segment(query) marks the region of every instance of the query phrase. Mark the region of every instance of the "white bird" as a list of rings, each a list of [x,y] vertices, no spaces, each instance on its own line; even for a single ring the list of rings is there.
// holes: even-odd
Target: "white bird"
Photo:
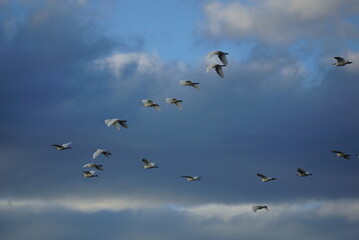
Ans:
[[[181,80],[180,83],[180,85],[185,86],[191,86],[198,90],[199,90],[199,86],[197,86],[201,83],[194,82],[187,80]]]
[[[94,163],[90,163],[86,164],[82,167],[84,168],[88,167],[86,168],[93,168],[93,167],[101,171],[103,171],[104,170],[103,165],[99,165]]]
[[[218,55],[218,57],[224,65],[228,65],[228,62],[226,56],[227,55],[229,54],[221,51],[218,51],[216,50],[211,52],[207,55],[208,58],[212,58],[214,55]]]
[[[187,181],[197,181],[201,179],[203,177],[199,176],[182,176],[180,177],[186,178]]]
[[[53,146],[59,151],[60,150],[62,150],[70,149],[72,148],[68,146],[73,142],[68,142],[70,143],[65,143],[61,145],[55,144],[50,145]]]
[[[94,159],[100,155],[101,154],[102,154],[107,157],[110,157],[111,153],[106,150],[100,149],[96,149],[94,150],[95,152],[93,154],[93,159]]]
[[[213,67],[217,73],[220,77],[224,78],[223,66],[227,66],[225,65],[223,65],[214,63],[212,64],[207,66],[206,70],[207,74]]]
[[[257,212],[257,210],[266,209],[264,210],[269,210],[268,207],[269,206],[261,205],[254,205],[253,207],[252,205],[252,210],[255,212]]]
[[[152,107],[156,109],[158,111],[160,111],[159,105],[156,103],[155,103],[151,100],[142,100],[144,106],[147,107]]]
[[[255,174],[263,179],[260,180],[263,182],[267,182],[272,180],[276,180],[277,178],[270,177],[272,178],[270,178],[260,173]]]
[[[114,118],[115,119],[108,119],[104,120],[104,121],[108,128],[109,127],[112,125],[117,129],[120,130],[120,126],[122,126],[122,127],[127,129],[128,127],[127,122],[126,124],[127,120],[122,120]]]
[[[147,159],[143,158],[142,160],[145,164],[144,167],[145,169],[158,168],[157,164],[149,161]]]
[[[351,154],[350,156],[350,154],[346,154],[340,151],[334,150],[332,150],[333,153],[337,153],[335,154],[339,157],[342,157],[346,159],[350,159]]]
[[[182,102],[184,101],[174,98],[166,98],[165,101],[169,104],[175,104],[181,111],[182,109],[182,107],[181,102]]]
[[[302,177],[308,176],[312,175],[312,174],[300,168],[297,168],[297,170],[299,173],[298,172],[297,176]]]
[[[347,64],[351,64],[353,63],[349,61],[345,61],[345,59],[341,57],[334,57],[337,61],[337,62],[332,64],[332,65],[339,66],[345,66]]]
[[[98,175],[95,175],[95,172],[97,171],[81,171],[84,173],[83,176],[83,177],[88,178],[94,177],[98,177]]]

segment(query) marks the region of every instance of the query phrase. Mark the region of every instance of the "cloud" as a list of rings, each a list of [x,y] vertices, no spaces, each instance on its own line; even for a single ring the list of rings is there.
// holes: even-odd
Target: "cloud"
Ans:
[[[303,1],[298,1],[270,0],[268,1],[255,1],[250,4],[235,1],[225,4],[216,1],[205,5],[204,10],[206,14],[207,20],[205,29],[209,35],[219,39],[227,38],[236,40],[243,39],[258,39],[264,42],[280,44],[285,44],[292,43],[304,38],[315,39],[325,39],[329,38],[338,39],[348,38],[353,39],[357,38],[359,33],[356,27],[352,25],[348,17],[353,16],[358,13],[359,9],[355,0],[338,1],[332,0],[327,1],[323,0],[311,1],[307,0]]]

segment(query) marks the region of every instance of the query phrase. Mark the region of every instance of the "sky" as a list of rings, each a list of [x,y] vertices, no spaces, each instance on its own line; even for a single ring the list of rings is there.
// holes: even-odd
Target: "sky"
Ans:
[[[65,1],[45,0],[0,0],[0,160],[0,238],[8,240],[83,239],[135,240],[170,239],[210,240],[309,239],[356,239],[359,233],[359,196],[357,171],[359,167],[359,93],[359,5],[357,0],[242,0],[213,1],[209,0],[129,0],[113,1],[69,0]],[[212,70],[206,74],[206,65],[220,62],[216,55],[209,60],[206,55],[215,49],[227,52],[228,65],[223,68],[225,78],[221,78]],[[102,164],[105,170],[95,178],[83,178],[82,166],[91,162]],[[104,124],[103,120],[112,118],[126,119],[130,128],[117,130]],[[183,111],[165,102],[165,98],[183,99]],[[142,99],[150,99],[160,105],[161,112],[143,106]],[[92,159],[93,149],[110,150],[111,156]],[[341,67],[333,66],[335,56],[340,56],[354,63]],[[178,84],[182,80],[199,81],[199,90]],[[142,157],[158,164],[158,169],[143,169]],[[58,151],[51,145],[72,142],[70,150]],[[261,182],[256,172],[278,179],[265,183]],[[352,155],[349,160],[336,156],[331,150],[338,150]],[[187,182],[182,175],[202,176],[201,181]],[[296,168],[302,168],[314,175],[299,178]],[[252,211],[252,205],[267,205],[270,210]]]

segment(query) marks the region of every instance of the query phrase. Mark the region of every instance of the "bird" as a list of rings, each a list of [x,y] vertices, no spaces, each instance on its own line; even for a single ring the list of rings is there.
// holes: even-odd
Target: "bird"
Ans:
[[[165,101],[169,104],[175,104],[181,111],[182,109],[182,107],[181,102],[182,102],[184,101],[174,98],[166,98]]]
[[[71,149],[72,148],[68,146],[73,142],[68,142],[70,143],[65,143],[61,145],[55,144],[50,145],[53,146],[56,148],[56,150],[60,151],[61,150]]]
[[[217,73],[220,77],[224,78],[223,66],[227,66],[225,65],[223,65],[214,63],[212,64],[207,66],[206,72],[208,73],[213,67]]]
[[[144,106],[147,107],[152,107],[156,109],[158,111],[160,111],[159,105],[156,103],[155,103],[151,100],[142,100]]]
[[[118,130],[120,130],[120,126],[122,126],[122,127],[127,129],[128,127],[127,122],[126,124],[127,120],[122,120],[114,118],[112,119],[108,119],[104,120],[104,121],[108,128],[109,127],[112,125]]]
[[[199,176],[182,176],[180,177],[186,178],[187,181],[197,181],[201,179],[203,177]]]
[[[214,55],[218,55],[218,57],[224,65],[228,65],[228,62],[226,56],[227,55],[229,54],[221,51],[216,50],[211,52],[207,55],[208,58],[212,58]]]
[[[84,173],[83,176],[83,177],[88,178],[94,177],[98,177],[98,175],[95,175],[95,172],[97,171],[81,171]]]
[[[111,153],[106,150],[100,149],[96,149],[94,150],[95,152],[93,154],[93,159],[94,159],[100,155],[101,154],[102,154],[107,157],[110,157]]]
[[[350,156],[350,154],[346,154],[340,151],[334,150],[332,150],[333,153],[337,153],[335,154],[339,157],[342,157],[346,159],[350,159],[351,154]]]
[[[278,178],[271,178],[273,177],[269,178],[266,176],[260,173],[255,174],[263,179],[260,180],[263,182],[267,182],[272,180],[276,180]]]
[[[157,164],[149,161],[147,159],[143,158],[142,160],[145,164],[144,167],[145,169],[158,168]]]
[[[180,83],[180,85],[185,86],[191,86],[198,90],[199,90],[199,86],[197,86],[201,83],[194,82],[187,80],[181,80]]]
[[[254,205],[253,207],[252,205],[252,210],[255,212],[257,212],[257,210],[266,209],[264,210],[269,210],[268,207],[269,206],[261,205]]]
[[[339,66],[345,66],[347,64],[351,64],[353,63],[349,61],[345,61],[345,59],[341,57],[334,57],[337,61],[337,62],[332,64],[332,65]]]
[[[90,163],[86,164],[82,167],[84,168],[88,167],[86,168],[93,168],[93,167],[101,171],[103,171],[104,170],[103,165],[99,165],[94,163]]]
[[[311,173],[307,172],[304,170],[300,168],[297,168],[297,170],[299,173],[298,172],[297,176],[302,177],[313,175]]]

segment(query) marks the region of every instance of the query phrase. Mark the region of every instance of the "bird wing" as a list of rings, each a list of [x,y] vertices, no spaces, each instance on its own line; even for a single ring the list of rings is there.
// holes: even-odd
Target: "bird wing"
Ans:
[[[110,157],[111,153],[107,151],[106,151],[101,152],[105,155],[103,156]]]
[[[259,206],[252,206],[252,210],[255,212],[257,212],[258,209],[260,209]]]
[[[62,147],[62,145],[54,144],[50,145],[56,147]]]
[[[176,102],[175,104],[181,111],[182,109],[182,105],[178,102]]]
[[[158,104],[157,104],[153,106],[157,111],[161,111],[161,110]]]
[[[189,178],[194,178],[191,176],[182,176],[180,177]]]
[[[93,167],[94,164],[93,163],[89,163],[87,164],[86,164],[82,167],[84,168],[88,167],[89,168]]]
[[[297,171],[302,174],[306,174],[306,171],[302,170],[304,169],[298,168],[297,167]]]
[[[94,159],[100,155],[104,150],[100,149],[98,149],[94,152],[93,156],[93,160]]]
[[[146,165],[150,166],[151,164],[147,159],[143,158],[142,160]]]
[[[113,124],[113,120],[115,119],[108,119],[104,120],[104,121],[107,126],[108,127],[109,127]]]
[[[266,176],[260,173],[257,173],[256,175],[262,178],[268,178]]]
[[[335,150],[333,150],[331,152],[336,153],[345,154],[343,152]]]
[[[105,169],[102,167],[104,165],[96,165],[95,163],[94,167],[99,170],[102,171]]]
[[[199,86],[197,85],[200,83],[195,83],[192,85],[195,89],[199,90]]]
[[[341,57],[334,57],[338,62],[339,63],[343,63],[346,61]]]
[[[216,65],[215,69],[217,73],[220,77],[224,78],[224,74],[223,69],[221,65]]]
[[[180,85],[184,86],[188,86],[186,85],[191,84],[191,81],[185,80],[181,80],[180,83]]]
[[[86,170],[81,171],[86,174],[90,174],[90,171]]]
[[[343,158],[348,159],[350,159],[351,154],[350,156],[350,154],[347,154],[343,155]]]
[[[228,63],[227,59],[226,54],[222,53],[223,54],[219,54],[218,56],[221,61],[224,65],[228,65]]]
[[[208,65],[206,69],[207,74],[211,69],[215,67],[216,64],[213,63],[213,64]]]
[[[213,51],[209,53],[208,53],[207,57],[208,59],[212,57],[217,54],[218,54],[218,51],[216,50],[214,51]]]
[[[120,125],[118,121],[117,121],[113,123],[114,127],[118,130],[120,130]]]
[[[165,101],[169,104],[171,104],[173,99],[174,98],[166,98]]]
[[[69,142],[62,145],[65,149],[66,148],[73,142]]]
[[[125,122],[127,121],[120,121],[119,124],[123,127],[127,129],[128,127],[127,123]]]
[[[143,104],[152,103],[152,101],[150,100],[144,100],[146,99],[142,100]]]

